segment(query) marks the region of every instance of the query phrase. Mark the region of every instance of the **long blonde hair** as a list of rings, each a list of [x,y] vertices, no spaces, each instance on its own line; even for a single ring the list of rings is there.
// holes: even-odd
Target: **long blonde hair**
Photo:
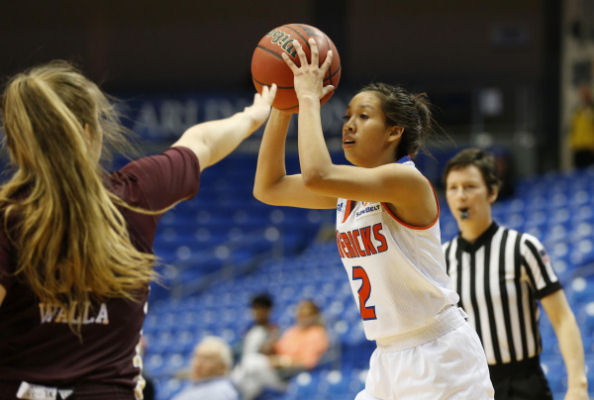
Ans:
[[[23,279],[41,302],[58,305],[67,309],[71,328],[72,317],[91,301],[100,301],[115,297],[136,300],[154,276],[153,269],[154,255],[137,250],[131,242],[125,220],[116,205],[127,206],[124,202],[105,188],[99,158],[104,142],[124,144],[123,130],[113,106],[99,88],[67,62],[55,61],[14,76],[8,83],[1,101],[6,142],[12,162],[16,165],[16,172],[0,189],[0,208],[4,222],[4,229],[16,249],[17,267],[15,274]],[[81,324],[79,320],[76,332],[80,333]]]

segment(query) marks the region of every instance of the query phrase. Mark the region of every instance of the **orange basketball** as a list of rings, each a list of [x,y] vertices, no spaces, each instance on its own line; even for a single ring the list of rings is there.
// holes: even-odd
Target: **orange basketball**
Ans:
[[[332,85],[337,88],[341,75],[340,57],[334,44],[326,34],[317,28],[306,24],[286,24],[273,29],[264,36],[259,42],[253,53],[251,64],[252,79],[257,91],[261,93],[263,85],[269,86],[275,82],[278,88],[273,107],[284,111],[296,113],[299,109],[296,95],[293,84],[293,73],[281,57],[282,52],[287,53],[296,65],[301,65],[292,41],[295,39],[299,41],[308,59],[311,60],[311,54],[308,39],[312,37],[316,40],[319,51],[319,63],[322,64],[326,58],[327,52],[331,49],[333,53],[332,63],[324,79],[324,85]],[[322,105],[333,95],[332,91],[321,100]]]

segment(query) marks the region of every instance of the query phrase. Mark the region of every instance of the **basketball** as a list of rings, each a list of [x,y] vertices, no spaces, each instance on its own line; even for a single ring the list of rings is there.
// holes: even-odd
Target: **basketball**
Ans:
[[[253,53],[251,64],[251,71],[253,83],[257,91],[261,94],[262,86],[269,86],[275,82],[277,86],[277,93],[272,106],[283,111],[295,113],[299,111],[298,102],[293,84],[293,73],[282,58],[281,54],[285,51],[297,66],[300,66],[300,61],[292,42],[295,39],[299,41],[309,61],[312,59],[308,39],[313,37],[317,44],[319,51],[319,64],[324,63],[328,50],[332,50],[333,54],[332,62],[323,81],[324,86],[331,84],[337,88],[341,75],[340,57],[337,50],[331,39],[323,32],[316,27],[304,24],[293,23],[280,26],[273,29],[264,36],[259,42]],[[321,104],[325,103],[332,95],[333,91],[321,99]]]

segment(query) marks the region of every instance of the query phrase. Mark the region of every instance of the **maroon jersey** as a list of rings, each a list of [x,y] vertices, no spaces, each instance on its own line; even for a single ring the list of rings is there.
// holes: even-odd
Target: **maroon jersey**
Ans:
[[[82,320],[82,342],[73,334],[68,325],[68,319],[74,318],[55,305],[40,303],[25,284],[13,276],[17,250],[10,245],[4,232],[0,229],[0,282],[8,292],[0,308],[0,383],[8,384],[26,382],[51,386],[80,387],[96,385],[108,387],[126,387],[131,397],[140,372],[137,348],[145,313],[146,294],[137,302],[115,299],[85,307],[73,320]],[[162,209],[179,200],[192,198],[198,191],[200,172],[197,156],[190,150],[183,147],[174,147],[158,155],[141,158],[128,164],[110,175],[107,184],[109,189],[129,204],[150,210]],[[127,222],[131,240],[135,247],[144,252],[152,252],[152,246],[159,216],[139,214],[126,209],[120,209]]]

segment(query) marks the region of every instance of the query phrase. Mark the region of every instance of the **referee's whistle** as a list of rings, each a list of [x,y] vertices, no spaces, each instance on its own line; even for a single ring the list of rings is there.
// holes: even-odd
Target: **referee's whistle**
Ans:
[[[465,209],[460,210],[460,215],[461,219],[467,219],[468,217],[468,209],[465,208]]]

